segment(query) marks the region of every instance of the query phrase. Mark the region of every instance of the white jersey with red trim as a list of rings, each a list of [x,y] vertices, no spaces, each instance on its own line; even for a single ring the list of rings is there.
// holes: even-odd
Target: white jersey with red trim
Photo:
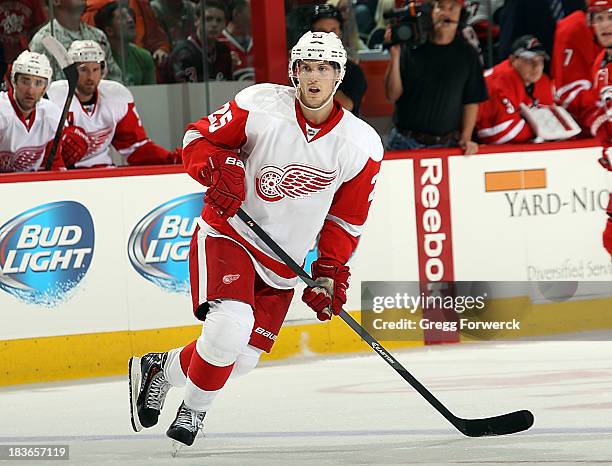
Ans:
[[[135,150],[149,142],[135,107],[133,97],[130,91],[120,83],[113,81],[101,80],[97,90],[97,97],[94,104],[88,105],[83,105],[76,96],[72,101],[67,120],[69,125],[80,126],[88,135],[90,147],[88,153],[74,165],[79,168],[96,166],[113,165],[110,150],[111,143],[124,157],[129,157]],[[49,98],[57,104],[63,107],[68,91],[68,84],[66,80],[52,82],[48,91]]]
[[[35,109],[28,120],[24,120],[17,111],[16,104],[7,92],[0,92],[0,172],[12,172],[35,171],[41,168],[47,146],[53,139],[60,119],[61,109],[52,102],[46,99],[41,99],[37,104]]]
[[[258,84],[243,90],[232,100],[210,115],[189,126],[184,138],[183,161],[190,175],[203,184],[202,169],[208,162],[208,154],[223,148],[238,151],[246,169],[246,199],[241,207],[297,262],[302,263],[320,234],[318,245],[320,256],[345,264],[353,253],[366,220],[373,195],[375,183],[384,151],[380,138],[373,128],[343,109],[336,101],[329,119],[321,125],[309,125],[296,102],[294,88],[271,84]],[[278,288],[291,288],[297,284],[296,275],[236,216],[224,222],[209,206],[205,207],[200,225],[208,235],[226,237],[242,245],[250,255],[258,273],[267,284]]]

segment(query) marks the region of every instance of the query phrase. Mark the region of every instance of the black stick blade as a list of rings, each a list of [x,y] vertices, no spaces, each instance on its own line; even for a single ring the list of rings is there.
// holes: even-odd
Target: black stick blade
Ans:
[[[465,435],[471,437],[493,436],[511,434],[527,430],[534,424],[534,416],[529,410],[522,410],[502,415],[488,418],[476,419],[464,419],[458,418],[455,426]]]

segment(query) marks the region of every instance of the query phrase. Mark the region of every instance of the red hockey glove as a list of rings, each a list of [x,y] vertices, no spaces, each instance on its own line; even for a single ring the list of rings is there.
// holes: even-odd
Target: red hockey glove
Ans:
[[[202,179],[205,185],[209,187],[205,196],[205,203],[211,205],[216,212],[223,218],[228,218],[234,216],[237,212],[245,198],[245,170],[244,165],[235,152],[224,150],[209,155],[206,167],[202,169],[201,174]]]
[[[63,130],[60,142],[61,146],[61,154],[66,167],[72,167],[87,154],[90,146],[89,137],[83,129],[77,126],[69,126]]]
[[[332,315],[338,315],[346,302],[347,298],[346,292],[349,285],[349,278],[350,276],[349,267],[342,265],[335,261],[327,260],[317,260],[312,265],[312,277],[319,286],[315,287],[307,287],[303,293],[302,300],[317,313],[317,318],[322,321],[331,319]]]
[[[610,255],[612,255],[612,194],[610,194],[609,201],[607,209],[608,218],[606,224],[603,234],[603,245]]]
[[[169,153],[169,162],[172,164],[181,164],[183,163],[182,156],[182,148],[181,146],[177,146],[174,150]]]
[[[599,163],[608,171],[612,171],[612,158],[610,154],[611,150],[612,152],[612,147],[604,147],[602,151],[602,157],[598,159]]]

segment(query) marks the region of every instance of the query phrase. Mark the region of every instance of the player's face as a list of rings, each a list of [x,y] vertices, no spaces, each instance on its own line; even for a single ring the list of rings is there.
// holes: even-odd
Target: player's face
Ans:
[[[538,81],[542,76],[544,68],[545,60],[544,56],[537,56],[532,58],[524,58],[518,57],[513,60],[513,65],[516,70],[526,85],[532,84]]]
[[[342,34],[341,27],[339,21],[333,18],[323,18],[316,21],[312,26],[312,32],[334,32],[341,40]]]
[[[600,45],[605,48],[609,48],[612,47],[612,13],[611,9],[606,11],[598,12],[593,14],[591,20],[596,36]]]
[[[34,109],[37,103],[44,94],[47,84],[47,79],[36,76],[25,74],[17,74],[15,80],[15,97],[19,105],[23,110],[30,111]]]
[[[213,7],[210,7],[205,9],[205,31],[204,31],[207,37],[213,39],[218,37],[222,32],[225,27],[226,23],[225,15],[223,11]]]
[[[329,98],[333,91],[337,80],[339,79],[339,73],[329,62],[310,60],[299,61],[297,68],[297,75],[299,82],[301,100],[307,107],[316,108],[322,105]]]
[[[82,63],[78,66],[79,76],[77,86],[77,90],[81,95],[90,96],[94,94],[102,78],[102,65],[94,62],[88,62]]]

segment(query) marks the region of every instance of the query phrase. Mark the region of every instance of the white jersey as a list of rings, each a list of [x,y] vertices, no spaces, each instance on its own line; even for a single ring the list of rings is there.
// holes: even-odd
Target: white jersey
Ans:
[[[236,97],[209,116],[189,126],[185,136],[183,158],[190,175],[202,183],[200,172],[207,162],[207,154],[220,148],[239,149],[246,168],[246,199],[242,207],[297,263],[301,264],[321,233],[318,245],[321,256],[329,256],[343,264],[348,260],[356,245],[367,216],[377,175],[384,152],[380,138],[373,128],[335,103],[333,112],[324,124],[311,127],[305,120],[295,98],[295,89],[286,86],[260,83],[241,91]],[[258,273],[269,285],[280,288],[292,288],[297,282],[295,276],[255,234],[237,216],[223,222],[206,206],[200,228],[205,228],[207,234],[227,237],[239,243],[249,252]]]
[[[124,156],[128,157],[139,147],[149,142],[134,105],[134,100],[130,91],[120,83],[113,81],[102,80],[98,87],[96,101],[91,105],[83,105],[76,96],[72,101],[67,120],[68,124],[81,127],[88,136],[90,147],[88,153],[74,166],[83,167],[113,165],[110,149],[111,144]],[[66,80],[52,82],[48,91],[49,98],[57,104],[63,107],[68,91],[68,84]]]
[[[0,92],[0,172],[11,172],[34,171],[40,169],[44,159],[47,145],[53,140],[61,115],[61,109],[47,99],[41,99],[37,104],[29,119],[24,120],[13,99],[7,92]]]

